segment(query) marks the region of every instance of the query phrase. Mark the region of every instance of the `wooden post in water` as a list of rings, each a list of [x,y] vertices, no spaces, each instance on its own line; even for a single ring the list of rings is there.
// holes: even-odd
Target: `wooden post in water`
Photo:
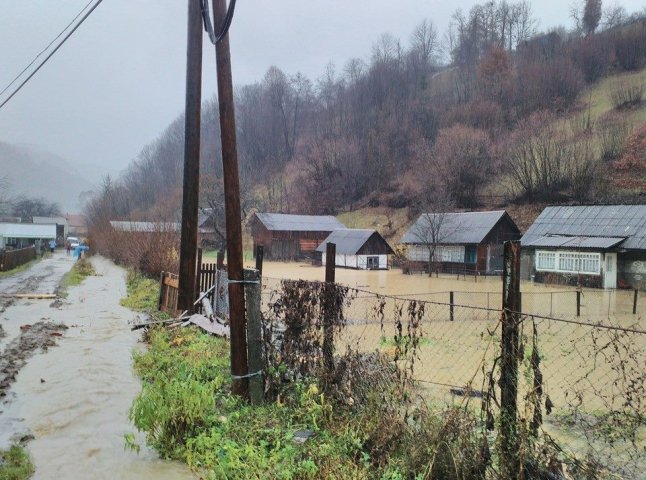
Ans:
[[[328,373],[332,372],[334,368],[334,337],[332,312],[324,311],[323,326],[324,334],[322,350],[324,365]],[[330,296],[334,294],[336,248],[336,244],[328,242],[326,245],[326,261],[324,294]],[[332,305],[330,298],[325,300],[324,305]]]
[[[579,317],[580,317],[581,302],[581,292],[582,291],[578,290],[576,292],[576,316]]]
[[[260,278],[261,276],[262,278],[262,271],[264,255],[264,249],[263,245],[257,245],[255,254],[256,260],[256,270],[258,270]]]
[[[227,254],[227,267],[229,283],[230,334],[231,354],[232,393],[248,399],[249,393],[248,369],[245,308],[243,281],[243,261],[240,192],[235,121],[233,88],[229,40],[228,32],[216,46],[216,59],[217,81],[224,184],[226,224]],[[227,9],[226,0],[212,0],[214,23],[218,27],[224,23]]]
[[[450,315],[450,321],[454,321],[454,292],[452,291],[449,292]]]
[[[199,189],[200,139],[201,105],[202,59],[202,21],[201,8],[199,0],[188,0],[187,66],[186,79],[184,151],[183,192],[180,253],[179,266],[178,311],[187,310],[191,313],[194,309],[195,293],[195,268],[196,260]]]
[[[633,307],[632,311],[633,315],[635,315],[637,310],[638,292],[638,289],[634,289],[633,302]]]
[[[245,281],[245,291],[247,326],[247,339],[249,378],[249,392],[251,403],[255,405],[261,404],[264,399],[263,358],[262,332],[261,319],[261,280],[260,271],[251,269],[245,269],[244,273]]]
[[[500,465],[502,478],[506,480],[516,480],[520,472],[519,445],[517,435],[517,411],[519,330],[518,326],[520,306],[520,241],[506,241],[504,245],[503,290],[503,308],[500,377],[501,398],[500,405]]]

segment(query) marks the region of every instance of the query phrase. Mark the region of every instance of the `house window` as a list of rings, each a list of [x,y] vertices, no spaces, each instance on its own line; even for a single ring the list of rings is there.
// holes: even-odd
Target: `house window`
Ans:
[[[600,253],[584,253],[568,251],[550,252],[552,251],[536,251],[536,269],[540,271],[550,271],[568,273],[575,273],[600,274]]]
[[[437,262],[463,263],[465,256],[465,246],[437,246],[433,256],[433,260]]]
[[[467,246],[465,252],[465,263],[470,264],[475,264],[476,262],[477,255],[476,254],[477,250],[475,246]]]
[[[379,267],[379,257],[377,256],[371,256],[367,257],[367,268],[370,269],[378,269]]]

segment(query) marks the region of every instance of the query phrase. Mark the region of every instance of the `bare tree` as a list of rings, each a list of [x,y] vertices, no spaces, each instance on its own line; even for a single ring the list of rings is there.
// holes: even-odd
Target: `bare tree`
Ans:
[[[454,205],[450,197],[439,193],[428,195],[422,206],[424,211],[410,230],[411,235],[413,240],[424,248],[428,255],[427,261],[428,275],[431,276],[433,268],[433,263],[438,260],[436,254],[438,247],[444,243],[459,227],[450,219],[449,214],[453,209]]]

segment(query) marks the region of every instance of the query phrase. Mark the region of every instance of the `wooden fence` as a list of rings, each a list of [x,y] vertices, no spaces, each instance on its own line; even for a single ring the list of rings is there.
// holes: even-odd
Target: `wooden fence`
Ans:
[[[11,270],[36,258],[36,251],[35,246],[29,246],[31,247],[13,250],[4,250],[0,251],[0,271],[6,271]]]
[[[175,317],[179,312],[177,308],[178,298],[179,279],[178,275],[168,272],[162,272],[160,276],[160,293],[158,305],[159,310],[166,312]],[[217,265],[212,263],[202,263],[197,273],[196,280],[196,296],[200,293],[208,290],[216,283],[217,277]],[[213,291],[208,296],[212,304],[215,292]],[[197,312],[201,312],[201,304],[196,307]],[[227,266],[222,266],[225,271]]]

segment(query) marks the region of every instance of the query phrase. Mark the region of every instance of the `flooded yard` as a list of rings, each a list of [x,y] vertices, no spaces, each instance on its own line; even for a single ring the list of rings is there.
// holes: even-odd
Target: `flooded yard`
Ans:
[[[139,455],[124,449],[124,434],[136,431],[127,418],[131,402],[140,390],[140,382],[132,373],[132,350],[139,347],[139,333],[130,331],[129,323],[137,315],[119,305],[119,301],[125,294],[124,270],[101,258],[95,256],[92,260],[98,275],[86,278],[82,285],[69,289],[69,296],[60,303],[50,305],[51,300],[21,300],[5,306],[0,321],[8,334],[3,343],[8,344],[28,324],[63,324],[68,327],[55,339],[57,346],[51,346],[45,354],[36,351],[19,372],[0,407],[0,443],[4,447],[17,438],[33,438],[26,445],[36,467],[34,479],[71,478],[98,479],[128,478],[137,479],[186,479],[195,478],[185,465],[162,460],[151,450],[143,447]],[[70,268],[72,260],[62,253],[38,264],[45,277],[37,284],[41,292],[52,292],[60,280],[62,273]],[[0,285],[5,292],[11,287]],[[138,435],[139,443],[144,444],[143,439]]]

